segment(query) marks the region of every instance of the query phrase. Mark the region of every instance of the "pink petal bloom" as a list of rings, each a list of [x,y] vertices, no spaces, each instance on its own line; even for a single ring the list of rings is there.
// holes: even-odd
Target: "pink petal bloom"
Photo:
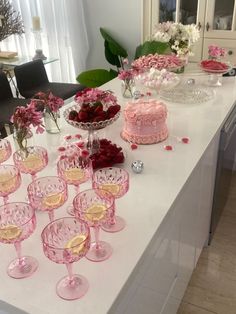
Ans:
[[[131,70],[121,70],[119,74],[118,73],[118,78],[122,80],[130,80],[132,79],[134,75],[133,76],[133,71]]]
[[[76,134],[75,137],[77,139],[81,139],[83,137],[79,134]]]
[[[84,142],[79,142],[75,144],[78,146],[76,147],[80,148],[84,148],[85,144]]]
[[[103,105],[107,104],[112,105],[116,105],[117,103],[117,98],[113,95],[111,91],[107,91],[99,90],[98,88],[95,88],[91,89],[85,89],[81,92],[77,93],[75,97],[75,100],[79,105],[86,104],[92,105],[99,102],[103,104]]]
[[[128,58],[124,58],[126,59],[123,59],[123,63],[124,65],[128,65],[129,63],[129,62]]]
[[[83,157],[88,157],[89,155],[89,154],[88,150],[82,150],[81,155]]]
[[[68,135],[63,138],[67,141],[68,141],[72,139],[72,135]]]
[[[64,147],[59,147],[58,150],[59,152],[63,152],[67,149]]]
[[[43,127],[39,125],[36,129],[36,133],[38,133],[42,134],[44,132],[44,128]]]

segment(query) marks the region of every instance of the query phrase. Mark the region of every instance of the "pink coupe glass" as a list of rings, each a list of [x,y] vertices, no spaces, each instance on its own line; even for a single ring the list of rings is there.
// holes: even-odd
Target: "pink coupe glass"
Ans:
[[[19,171],[17,167],[13,165],[3,164],[1,165],[0,166],[0,196],[3,197],[4,203],[5,204],[7,203],[9,194],[10,194],[16,191],[19,187],[21,183],[21,176]]]
[[[36,270],[38,266],[38,262],[35,258],[28,256],[21,256],[21,242],[26,239],[32,234],[35,229],[36,225],[35,211],[29,204],[21,202],[15,202],[13,203],[9,203],[0,207],[0,242],[8,244],[14,244],[17,254],[18,258],[12,261],[7,268],[7,272],[9,276],[18,279],[27,277],[33,274]]]
[[[66,201],[68,197],[68,193],[67,186],[66,182],[62,178],[54,176],[49,176],[47,177],[42,177],[35,180],[30,183],[27,189],[29,199],[30,203],[35,210],[47,211],[49,216],[50,221],[54,221],[54,210],[62,206]]]
[[[73,203],[75,216],[79,219],[87,223],[89,226],[94,228],[95,236],[95,242],[91,242],[91,247],[85,258],[95,262],[99,262],[107,259],[111,256],[112,252],[112,248],[109,243],[99,240],[99,233],[101,224],[110,220],[111,217],[114,210],[114,198],[112,194],[104,190],[98,189],[90,189],[79,193],[74,199]]]
[[[123,196],[127,192],[129,188],[129,176],[128,172],[123,169],[116,167],[109,167],[103,168],[98,170],[94,172],[92,179],[92,184],[94,188],[102,189],[110,192],[115,198],[119,198]],[[117,232],[121,230],[125,227],[125,223],[124,219],[118,216],[113,215],[112,219],[108,221],[103,223],[102,228],[104,231],[111,232]]]
[[[27,147],[27,154],[23,151],[19,150],[17,151],[13,154],[13,158],[15,165],[19,168],[22,173],[31,174],[32,180],[36,179],[36,174],[46,167],[48,163],[48,156],[47,151],[45,148],[38,146],[29,146],[31,147]]]
[[[0,164],[7,160],[11,155],[12,151],[10,143],[7,139],[1,139],[0,142]]]
[[[68,300],[80,299],[87,292],[89,285],[87,279],[83,276],[72,273],[72,264],[85,256],[89,249],[90,245],[90,231],[88,225],[72,217],[63,217],[65,218],[58,219],[48,224],[42,232],[41,237],[42,240],[44,253],[48,258],[56,263],[62,264],[66,264],[68,275],[64,277],[57,283],[56,290],[57,294],[62,298]]]
[[[58,175],[64,179],[67,183],[67,184],[74,185],[75,187],[75,194],[79,194],[79,185],[87,181],[91,178],[93,170],[92,169],[92,163],[90,159],[88,158],[84,158],[77,155],[73,155],[75,156],[70,156],[59,160],[57,164],[57,167]],[[67,211],[70,215],[74,216],[74,209],[72,204],[68,207]]]

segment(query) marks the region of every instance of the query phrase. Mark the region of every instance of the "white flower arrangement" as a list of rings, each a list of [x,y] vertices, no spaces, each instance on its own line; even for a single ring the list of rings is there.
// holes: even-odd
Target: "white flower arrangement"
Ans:
[[[164,22],[165,23],[160,23],[155,27],[155,31],[152,36],[152,40],[163,42],[168,42],[172,51],[179,56],[186,56],[193,55],[192,48],[195,42],[199,40],[200,36],[200,32],[195,24],[188,25],[184,25],[180,23]]]

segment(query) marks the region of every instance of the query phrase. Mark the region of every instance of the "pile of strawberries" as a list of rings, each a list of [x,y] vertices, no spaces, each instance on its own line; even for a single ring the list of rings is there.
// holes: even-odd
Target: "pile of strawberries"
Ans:
[[[213,60],[204,60],[202,61],[201,62],[201,67],[206,70],[221,71],[227,70],[228,68],[227,64],[224,63],[219,61]]]
[[[119,163],[123,163],[125,158],[121,147],[119,147],[115,144],[113,144],[110,140],[104,139],[100,139],[100,148],[98,152],[90,156],[91,161],[92,159],[92,164],[94,169],[98,168],[109,167],[115,164]]]
[[[87,122],[98,122],[107,120],[112,118],[119,112],[121,108],[118,104],[114,105],[110,105],[106,110],[101,102],[96,102],[98,103],[90,104],[82,104],[79,111],[74,110],[70,111],[69,116],[69,120],[72,120],[78,122],[82,122],[86,123]]]

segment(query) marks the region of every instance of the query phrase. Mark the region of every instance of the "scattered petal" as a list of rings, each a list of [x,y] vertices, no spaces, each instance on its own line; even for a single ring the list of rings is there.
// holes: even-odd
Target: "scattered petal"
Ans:
[[[185,144],[188,144],[190,140],[188,137],[183,137],[182,139],[181,137],[181,142]]]
[[[58,150],[59,152],[63,152],[67,149],[64,147],[59,147]]]
[[[150,92],[146,92],[147,97],[148,96],[151,96],[153,94]]]
[[[82,148],[84,148],[85,144],[84,142],[77,142],[79,143],[75,143],[77,147]]]
[[[68,135],[63,138],[67,141],[68,141],[72,139],[72,135]]]
[[[174,148],[170,145],[165,145],[164,148],[166,151],[172,151],[173,149]]]
[[[88,157],[89,155],[89,151],[87,150],[82,150],[81,155],[83,157]]]
[[[133,143],[131,145],[131,149],[134,150],[138,148],[138,145]]]
[[[83,137],[79,134],[76,134],[75,137],[77,139],[81,139]]]

